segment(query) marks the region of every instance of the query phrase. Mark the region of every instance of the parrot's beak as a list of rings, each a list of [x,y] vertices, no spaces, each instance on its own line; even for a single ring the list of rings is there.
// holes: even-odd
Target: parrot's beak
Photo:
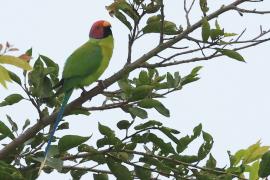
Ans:
[[[104,21],[103,23],[103,27],[111,27],[111,25],[108,21]]]

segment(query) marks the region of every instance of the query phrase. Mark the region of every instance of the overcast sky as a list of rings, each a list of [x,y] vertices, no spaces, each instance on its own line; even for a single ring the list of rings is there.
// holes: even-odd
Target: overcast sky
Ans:
[[[204,66],[200,74],[201,80],[184,87],[182,91],[170,95],[163,102],[171,111],[171,118],[163,117],[152,111],[149,118],[159,120],[168,126],[179,129],[185,135],[192,132],[193,127],[202,122],[203,129],[213,135],[215,141],[212,153],[221,166],[228,164],[227,150],[235,151],[253,144],[259,140],[265,145],[270,145],[269,132],[270,108],[270,89],[269,80],[270,74],[269,43],[266,43],[241,52],[248,63],[241,63],[224,57],[212,61],[183,65],[169,69],[165,69],[161,71],[179,71],[183,75],[187,73],[194,67],[200,65]],[[109,20],[112,24],[115,41],[114,53],[109,68],[100,79],[108,77],[119,70],[125,64],[127,44],[127,28],[117,21],[109,16],[105,8],[112,0],[87,1],[83,0],[57,0],[48,0],[44,1],[32,0],[11,0],[5,1],[1,0],[0,11],[1,15],[0,42],[8,41],[16,46],[23,52],[33,46],[34,55],[43,54],[55,60],[62,69],[65,60],[71,52],[87,40],[90,26],[95,20],[102,19]],[[94,137],[98,137],[97,126],[98,121],[114,127],[118,120],[131,118],[119,110],[99,113],[95,112],[88,117],[76,117],[66,118],[70,123],[70,130],[65,132],[86,136],[94,132]],[[242,29],[247,28],[247,33],[244,37],[255,37],[259,32],[259,25],[263,25],[264,29],[269,29],[269,15],[245,15],[243,19],[234,11],[219,18],[220,24],[229,32],[241,33]],[[26,118],[30,118],[33,124],[38,116],[28,102],[22,102],[13,107],[0,108],[0,119],[7,123],[5,114],[10,114],[18,124],[23,124]],[[168,18],[186,27],[181,1],[175,0],[170,0],[166,10]],[[135,46],[134,57],[138,57],[154,46],[151,40],[155,40],[156,36],[150,36],[142,40]],[[0,87],[0,101],[12,92],[21,92],[15,84],[9,84],[9,90]],[[39,179],[57,178],[66,179],[69,176],[56,173],[48,175],[43,173]],[[263,9],[270,6],[270,0],[258,5],[251,3],[247,7]],[[201,15],[195,11],[192,22],[196,22]],[[92,179],[92,174],[86,174],[83,179]],[[216,1],[212,8],[221,6],[220,2]],[[80,92],[78,91],[71,98],[76,98]],[[95,143],[95,139],[88,142]],[[94,100],[92,104],[96,105]]]

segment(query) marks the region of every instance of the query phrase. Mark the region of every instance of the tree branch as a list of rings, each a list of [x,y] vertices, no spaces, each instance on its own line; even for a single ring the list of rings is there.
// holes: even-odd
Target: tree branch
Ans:
[[[223,54],[219,54],[213,53],[212,55],[201,57],[197,57],[189,59],[177,61],[165,63],[161,64],[162,63],[148,64],[144,64],[140,67],[149,68],[165,67],[172,66],[182,64],[191,63],[193,62],[204,61],[219,57],[224,56]],[[254,42],[254,43],[244,46],[237,48],[235,48],[232,50],[237,51],[258,45],[267,41],[270,41],[270,38],[266,38],[268,39],[259,40],[251,41]]]
[[[104,80],[103,86],[98,85],[96,86],[86,93],[73,101],[66,106],[65,113],[66,114],[70,112],[76,108],[81,107],[83,103],[87,101],[97,95],[120,79],[126,74],[134,70],[153,57],[164,50],[172,46],[178,42],[184,39],[187,35],[191,33],[195,30],[201,27],[202,19],[197,22],[189,27],[174,38],[159,45],[142,56],[132,63],[128,64],[122,69],[110,77]],[[28,129],[23,133],[14,139],[2,149],[0,151],[0,159],[4,159],[7,156],[19,146],[29,139],[33,137],[42,129],[48,125],[54,122],[56,118],[58,112],[54,112],[49,116],[41,119],[34,125]],[[209,20],[213,19],[226,12],[233,9],[237,6],[249,0],[237,0],[227,6],[223,6],[219,9],[206,17]]]

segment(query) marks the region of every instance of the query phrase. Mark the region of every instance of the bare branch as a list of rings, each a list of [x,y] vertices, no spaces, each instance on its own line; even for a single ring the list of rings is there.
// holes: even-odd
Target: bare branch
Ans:
[[[199,20],[199,21],[187,28],[174,38],[159,45],[148,52],[133,62],[127,65],[116,73],[110,77],[103,81],[103,86],[99,85],[96,86],[89,91],[73,101],[66,106],[65,113],[66,114],[77,108],[82,106],[82,104],[97,95],[120,79],[126,74],[138,68],[147,61],[159,53],[172,46],[178,42],[182,40],[189,34],[201,27],[202,21],[203,20]],[[15,139],[0,150],[0,159],[4,158],[11,152],[26,141],[31,138],[42,129],[55,121],[58,112],[53,112],[50,116],[42,118],[36,124],[29,128],[23,133],[17,137]],[[226,6],[222,6],[221,8],[205,17],[209,20],[215,18],[224,13],[233,9],[237,6],[245,2],[248,2],[248,0],[235,0],[234,2]],[[178,64],[183,64],[183,61]],[[258,42],[257,44],[261,43]]]
[[[89,167],[90,168],[86,167],[82,167],[68,166],[63,166],[63,168],[61,169],[66,170],[80,170],[92,172],[101,173],[110,174],[114,174],[110,171],[100,169],[96,169]]]
[[[259,14],[263,14],[261,15],[266,14],[270,14],[270,11],[259,11],[255,9],[254,10],[250,10],[244,9],[237,7],[234,8],[234,9],[239,12],[242,13],[248,13]]]
[[[149,68],[165,67],[172,66],[182,64],[191,63],[193,62],[204,61],[219,57],[225,55],[213,53],[212,55],[204,57],[197,57],[185,60],[171,62],[169,63],[159,64],[161,63],[151,64],[145,64],[140,67]],[[270,41],[270,38],[266,38],[268,39],[258,40],[251,44],[237,48],[232,49],[235,51],[239,51],[240,50],[249,48],[260,44],[265,42]]]
[[[189,8],[187,8],[187,0],[184,0],[184,10],[186,14],[185,16],[186,18],[187,26],[190,27],[191,26],[189,16],[190,11],[191,11],[193,6],[195,2],[195,0],[193,0]]]
[[[160,39],[159,44],[162,44],[164,40],[164,21],[165,17],[164,12],[164,5],[163,0],[161,0],[161,5],[160,9],[161,15],[161,23],[160,27],[161,25],[160,29],[161,27],[160,35]]]

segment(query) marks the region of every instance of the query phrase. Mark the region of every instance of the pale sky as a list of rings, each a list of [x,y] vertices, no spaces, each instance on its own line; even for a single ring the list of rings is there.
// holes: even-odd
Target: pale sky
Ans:
[[[162,69],[163,72],[170,71],[178,71],[185,76],[193,67],[201,65],[205,66],[200,73],[201,80],[186,86],[180,91],[168,96],[163,102],[171,110],[171,118],[164,117],[153,111],[148,118],[159,120],[169,127],[175,128],[181,131],[183,136],[191,133],[193,128],[200,123],[204,124],[203,129],[213,135],[215,141],[212,153],[221,167],[229,163],[227,150],[235,151],[249,146],[259,140],[265,145],[270,145],[269,132],[270,108],[270,86],[269,82],[270,72],[269,48],[270,42],[241,52],[248,63],[241,63],[225,57],[220,58],[212,61],[183,65],[168,69]],[[33,46],[35,58],[39,54],[43,54],[53,59],[62,69],[65,61],[71,52],[87,40],[90,26],[95,20],[102,19],[109,20],[112,24],[115,41],[114,53],[109,68],[100,79],[108,77],[119,70],[125,64],[127,45],[127,28],[115,19],[110,17],[104,7],[112,2],[112,0],[89,1],[81,0],[59,1],[51,0],[44,1],[36,0],[0,0],[1,4],[0,9],[1,17],[0,40],[1,44],[8,40],[23,52]],[[97,122],[112,126],[116,130],[116,121],[123,119],[132,119],[127,115],[118,109],[99,113],[94,111],[89,117],[83,116],[64,118],[70,122],[70,130],[64,132],[85,136],[93,133],[93,139],[87,143],[93,144],[99,135],[97,129]],[[246,15],[242,18],[234,11],[219,18],[220,24],[229,32],[241,33],[242,29],[247,28],[247,34],[243,37],[255,37],[259,32],[259,25],[263,25],[264,29],[269,29],[269,15]],[[27,102],[21,102],[15,106],[0,109],[0,119],[7,123],[5,114],[10,114],[14,121],[22,125],[26,118],[30,118],[33,126],[38,114],[31,112],[34,108]],[[185,27],[186,23],[183,16],[182,3],[176,0],[170,0],[166,10],[168,18]],[[135,44],[134,57],[138,57],[154,46],[152,43],[156,36],[149,36]],[[16,84],[8,84],[8,90],[1,87],[0,101],[12,92],[21,92]],[[43,172],[39,180],[52,179],[68,179],[69,175],[63,175],[55,172],[48,175]],[[257,9],[266,10],[265,8],[270,7],[270,0],[262,3],[249,3],[250,9]],[[201,15],[196,10],[191,23],[196,22]],[[216,2],[212,7],[209,0],[210,8],[218,7],[223,3],[229,1]],[[92,179],[92,174],[88,173],[81,179]],[[198,149],[191,148],[187,154],[194,153]],[[77,91],[71,98],[76,98],[81,91]],[[98,105],[94,99],[90,105]],[[18,73],[18,69],[13,69]]]

